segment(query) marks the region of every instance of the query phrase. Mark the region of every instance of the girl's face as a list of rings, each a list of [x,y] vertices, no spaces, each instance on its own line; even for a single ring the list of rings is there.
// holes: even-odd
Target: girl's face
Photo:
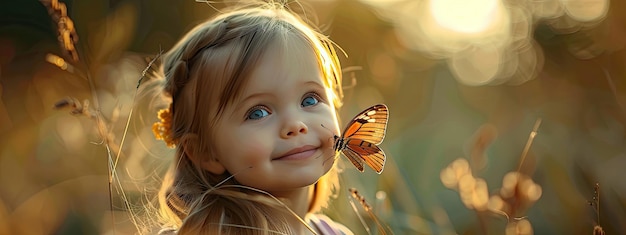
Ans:
[[[317,58],[312,49],[300,40],[277,40],[268,48],[255,67],[242,91],[241,98],[235,100],[225,108],[223,115],[216,125],[216,146],[217,162],[210,163],[220,165],[231,174],[235,174],[235,178],[239,183],[273,193],[278,193],[311,185],[330,170],[333,165],[336,153],[333,148],[333,135],[339,134],[337,118],[330,91],[324,86],[323,77]]]

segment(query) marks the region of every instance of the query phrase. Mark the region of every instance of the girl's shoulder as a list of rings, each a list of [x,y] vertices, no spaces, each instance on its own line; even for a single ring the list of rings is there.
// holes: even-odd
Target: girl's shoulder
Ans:
[[[311,225],[318,231],[320,235],[353,235],[353,233],[345,226],[339,223],[334,221],[326,215],[320,214],[307,214],[306,218],[307,222]]]

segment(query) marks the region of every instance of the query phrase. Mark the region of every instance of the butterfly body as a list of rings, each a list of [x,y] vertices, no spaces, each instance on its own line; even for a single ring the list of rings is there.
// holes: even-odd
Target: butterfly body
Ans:
[[[386,157],[382,149],[377,146],[382,143],[385,135],[388,118],[388,109],[386,105],[382,104],[377,104],[363,111],[354,117],[348,124],[341,136],[334,136],[334,147],[335,151],[343,153],[358,170],[364,172],[363,162],[379,174],[383,171]]]

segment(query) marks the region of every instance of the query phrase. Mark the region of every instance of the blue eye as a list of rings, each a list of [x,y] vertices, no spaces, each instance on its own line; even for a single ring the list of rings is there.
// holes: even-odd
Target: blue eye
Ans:
[[[252,108],[247,114],[246,119],[249,120],[257,120],[267,116],[270,114],[268,110],[261,108]]]
[[[304,107],[315,105],[320,101],[315,96],[311,95],[312,96],[307,96],[307,97],[303,99],[301,105]]]

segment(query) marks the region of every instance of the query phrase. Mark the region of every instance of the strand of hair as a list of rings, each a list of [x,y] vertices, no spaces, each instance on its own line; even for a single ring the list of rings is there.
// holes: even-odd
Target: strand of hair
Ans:
[[[222,188],[226,188],[230,187],[235,188],[240,188],[249,190],[257,192],[265,195],[271,198],[284,208],[292,215],[296,218],[311,232],[316,235],[318,235],[316,231],[305,221],[283,202],[271,194],[263,190],[255,188],[249,186],[239,185],[223,185],[219,187]]]

